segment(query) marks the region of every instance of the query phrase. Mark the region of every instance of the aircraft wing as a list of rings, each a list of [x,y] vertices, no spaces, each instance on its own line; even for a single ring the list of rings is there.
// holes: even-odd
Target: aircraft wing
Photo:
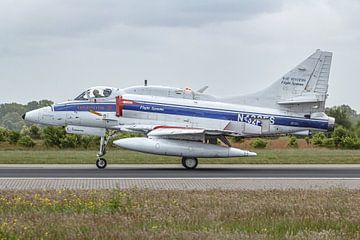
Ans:
[[[185,140],[196,141],[201,141],[207,138],[211,137],[215,138],[217,137],[222,138],[226,136],[238,136],[235,132],[227,130],[217,130],[198,128],[192,128],[172,126],[147,125],[146,125],[123,125],[115,128],[115,130],[126,132],[134,132],[143,133],[150,137],[169,139]]]
[[[131,124],[127,125],[124,125],[112,127],[112,129],[117,130],[121,132],[130,132],[143,133],[145,134],[154,129],[155,125],[144,125]]]
[[[168,127],[162,127],[160,128],[156,128],[151,131],[146,135],[149,137],[164,138],[168,139],[191,140],[196,141],[203,140],[205,137],[205,130],[203,129],[184,128]]]
[[[147,136],[150,137],[170,139],[179,140],[202,141],[206,140],[208,138],[214,138],[212,139],[220,138],[225,144],[230,145],[230,143],[226,140],[225,136],[228,135],[233,135],[233,132],[225,130],[214,130],[195,128],[174,127],[164,126],[156,126],[152,131],[148,132]]]

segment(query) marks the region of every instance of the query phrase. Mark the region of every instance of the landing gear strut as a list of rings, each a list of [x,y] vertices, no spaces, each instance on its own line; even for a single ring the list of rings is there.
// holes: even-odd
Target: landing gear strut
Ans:
[[[100,140],[100,147],[99,151],[97,155],[96,165],[99,169],[103,169],[107,166],[107,162],[105,158],[102,157],[106,154],[106,146],[108,142],[116,133],[113,133],[108,136],[109,137],[102,136]]]
[[[198,163],[198,159],[193,157],[183,157],[182,160],[182,165],[187,169],[195,169],[197,167]]]

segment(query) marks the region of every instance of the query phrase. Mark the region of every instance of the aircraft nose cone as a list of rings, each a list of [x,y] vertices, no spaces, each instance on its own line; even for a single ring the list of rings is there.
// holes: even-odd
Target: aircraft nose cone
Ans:
[[[30,111],[26,113],[22,116],[23,119],[29,122],[36,123],[40,122],[39,121],[39,110],[34,110]]]

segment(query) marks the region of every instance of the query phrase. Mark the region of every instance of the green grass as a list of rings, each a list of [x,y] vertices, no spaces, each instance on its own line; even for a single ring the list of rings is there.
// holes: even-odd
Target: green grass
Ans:
[[[219,163],[232,164],[236,163],[241,164],[325,164],[360,164],[360,150],[341,150],[317,148],[311,149],[287,149],[265,150],[253,150],[259,153],[257,157],[234,158],[212,159],[199,159],[200,164],[215,163]],[[16,164],[75,164],[94,164],[97,151],[93,150],[5,150],[0,150],[0,164],[7,164],[11,163]],[[180,163],[179,157],[170,157],[146,154],[123,150],[113,149],[109,149],[106,158],[109,164],[150,164],[173,163]]]
[[[66,190],[56,191],[0,191],[0,239],[359,239],[360,235],[360,190],[353,190],[330,189],[332,190],[291,190],[223,191],[219,190],[203,191],[181,191],[131,190],[121,191],[117,190],[77,191]]]

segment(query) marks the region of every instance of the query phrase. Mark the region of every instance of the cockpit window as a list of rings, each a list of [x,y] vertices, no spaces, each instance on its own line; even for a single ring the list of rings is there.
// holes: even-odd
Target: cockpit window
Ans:
[[[102,98],[109,97],[111,95],[112,91],[111,89],[107,88],[92,88],[94,89],[90,89],[90,98]]]
[[[86,91],[82,93],[77,97],[76,96],[75,100],[88,100],[88,91]]]
[[[112,90],[111,88],[101,87],[93,87],[95,88],[91,88],[81,94],[77,97],[76,96],[75,100],[87,100],[91,99],[104,98],[108,97],[112,94]]]
[[[107,97],[111,95],[112,91],[111,89],[104,89],[103,91],[104,97]]]

